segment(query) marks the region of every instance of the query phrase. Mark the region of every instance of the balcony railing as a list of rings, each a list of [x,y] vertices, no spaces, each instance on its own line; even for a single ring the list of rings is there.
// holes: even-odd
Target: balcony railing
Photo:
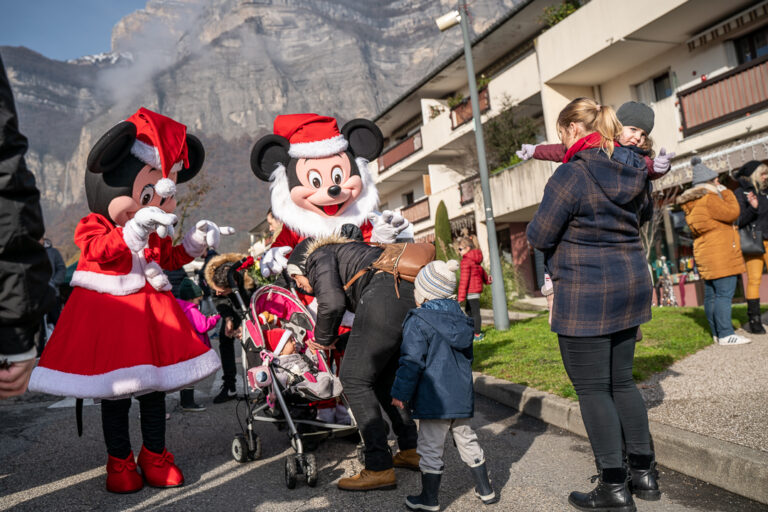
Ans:
[[[424,197],[410,205],[401,209],[401,215],[411,223],[415,223],[430,218],[430,211],[428,197]]]
[[[683,135],[687,136],[706,129],[768,107],[768,55],[767,55],[737,67],[731,71],[678,93],[678,97],[683,127]]]
[[[378,165],[379,173],[381,173],[391,166],[409,156],[422,148],[422,141],[421,132],[420,130],[384,153],[378,158]]]
[[[450,113],[452,125],[452,129],[454,129],[473,119],[472,108],[470,98],[466,98],[458,105],[452,108]],[[485,112],[490,109],[490,99],[487,87],[478,91],[480,109],[481,113]]]

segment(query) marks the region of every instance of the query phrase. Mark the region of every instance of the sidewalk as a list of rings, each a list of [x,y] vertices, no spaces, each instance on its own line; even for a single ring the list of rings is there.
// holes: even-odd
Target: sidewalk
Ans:
[[[658,461],[661,465],[768,505],[768,335],[752,335],[741,332],[754,340],[751,344],[731,347],[712,345],[681,361],[639,385],[646,403]],[[582,436],[586,435],[577,402],[475,372],[475,388],[476,392],[551,424]]]

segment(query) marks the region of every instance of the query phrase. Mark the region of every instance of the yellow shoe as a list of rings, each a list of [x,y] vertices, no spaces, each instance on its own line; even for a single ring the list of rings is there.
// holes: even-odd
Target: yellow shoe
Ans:
[[[393,456],[393,463],[394,467],[412,470],[419,470],[420,457],[418,454],[416,448],[399,451]]]
[[[395,489],[397,485],[394,469],[390,468],[382,471],[375,471],[364,469],[358,474],[348,478],[341,478],[337,484],[339,489],[350,491],[364,491],[376,489]]]

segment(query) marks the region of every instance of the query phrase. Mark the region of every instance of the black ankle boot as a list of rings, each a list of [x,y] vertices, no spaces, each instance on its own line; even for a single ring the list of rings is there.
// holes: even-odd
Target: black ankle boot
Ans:
[[[486,505],[495,503],[499,501],[499,497],[494,491],[491,485],[487,470],[487,467],[484,461],[481,465],[470,467],[475,484],[475,495]]]
[[[441,478],[441,474],[437,473],[429,473],[421,472],[422,492],[417,496],[408,496],[406,499],[406,506],[411,510],[439,511],[439,506],[438,497]]]
[[[636,508],[628,487],[629,477],[626,468],[608,468],[601,471],[597,487],[589,493],[571,492],[568,502],[575,508],[582,511],[627,512],[635,512]]]
[[[637,455],[629,454],[628,457],[631,479],[630,484],[630,489],[633,495],[640,499],[650,501],[656,501],[660,499],[661,495],[658,485],[658,473],[653,455]]]
[[[749,332],[755,334],[765,334],[766,330],[763,326],[760,311],[760,299],[747,299],[749,324]]]

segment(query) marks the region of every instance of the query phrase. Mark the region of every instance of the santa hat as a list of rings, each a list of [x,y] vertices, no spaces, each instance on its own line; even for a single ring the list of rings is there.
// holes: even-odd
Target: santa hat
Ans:
[[[268,349],[275,355],[279,356],[285,346],[292,336],[292,331],[277,328],[266,331],[266,344]]]
[[[175,183],[169,179],[169,174],[189,167],[188,152],[186,140],[186,126],[167,117],[141,107],[137,112],[126,120],[136,126],[137,133],[135,142],[131,148],[131,154],[142,162],[162,171],[163,177],[154,187],[156,192],[163,198],[172,197],[176,192]]]
[[[336,119],[312,113],[282,115],[276,116],[273,129],[274,133],[287,139],[290,143],[288,154],[293,158],[322,158],[331,156],[345,151],[348,146],[348,141],[339,131]]]

